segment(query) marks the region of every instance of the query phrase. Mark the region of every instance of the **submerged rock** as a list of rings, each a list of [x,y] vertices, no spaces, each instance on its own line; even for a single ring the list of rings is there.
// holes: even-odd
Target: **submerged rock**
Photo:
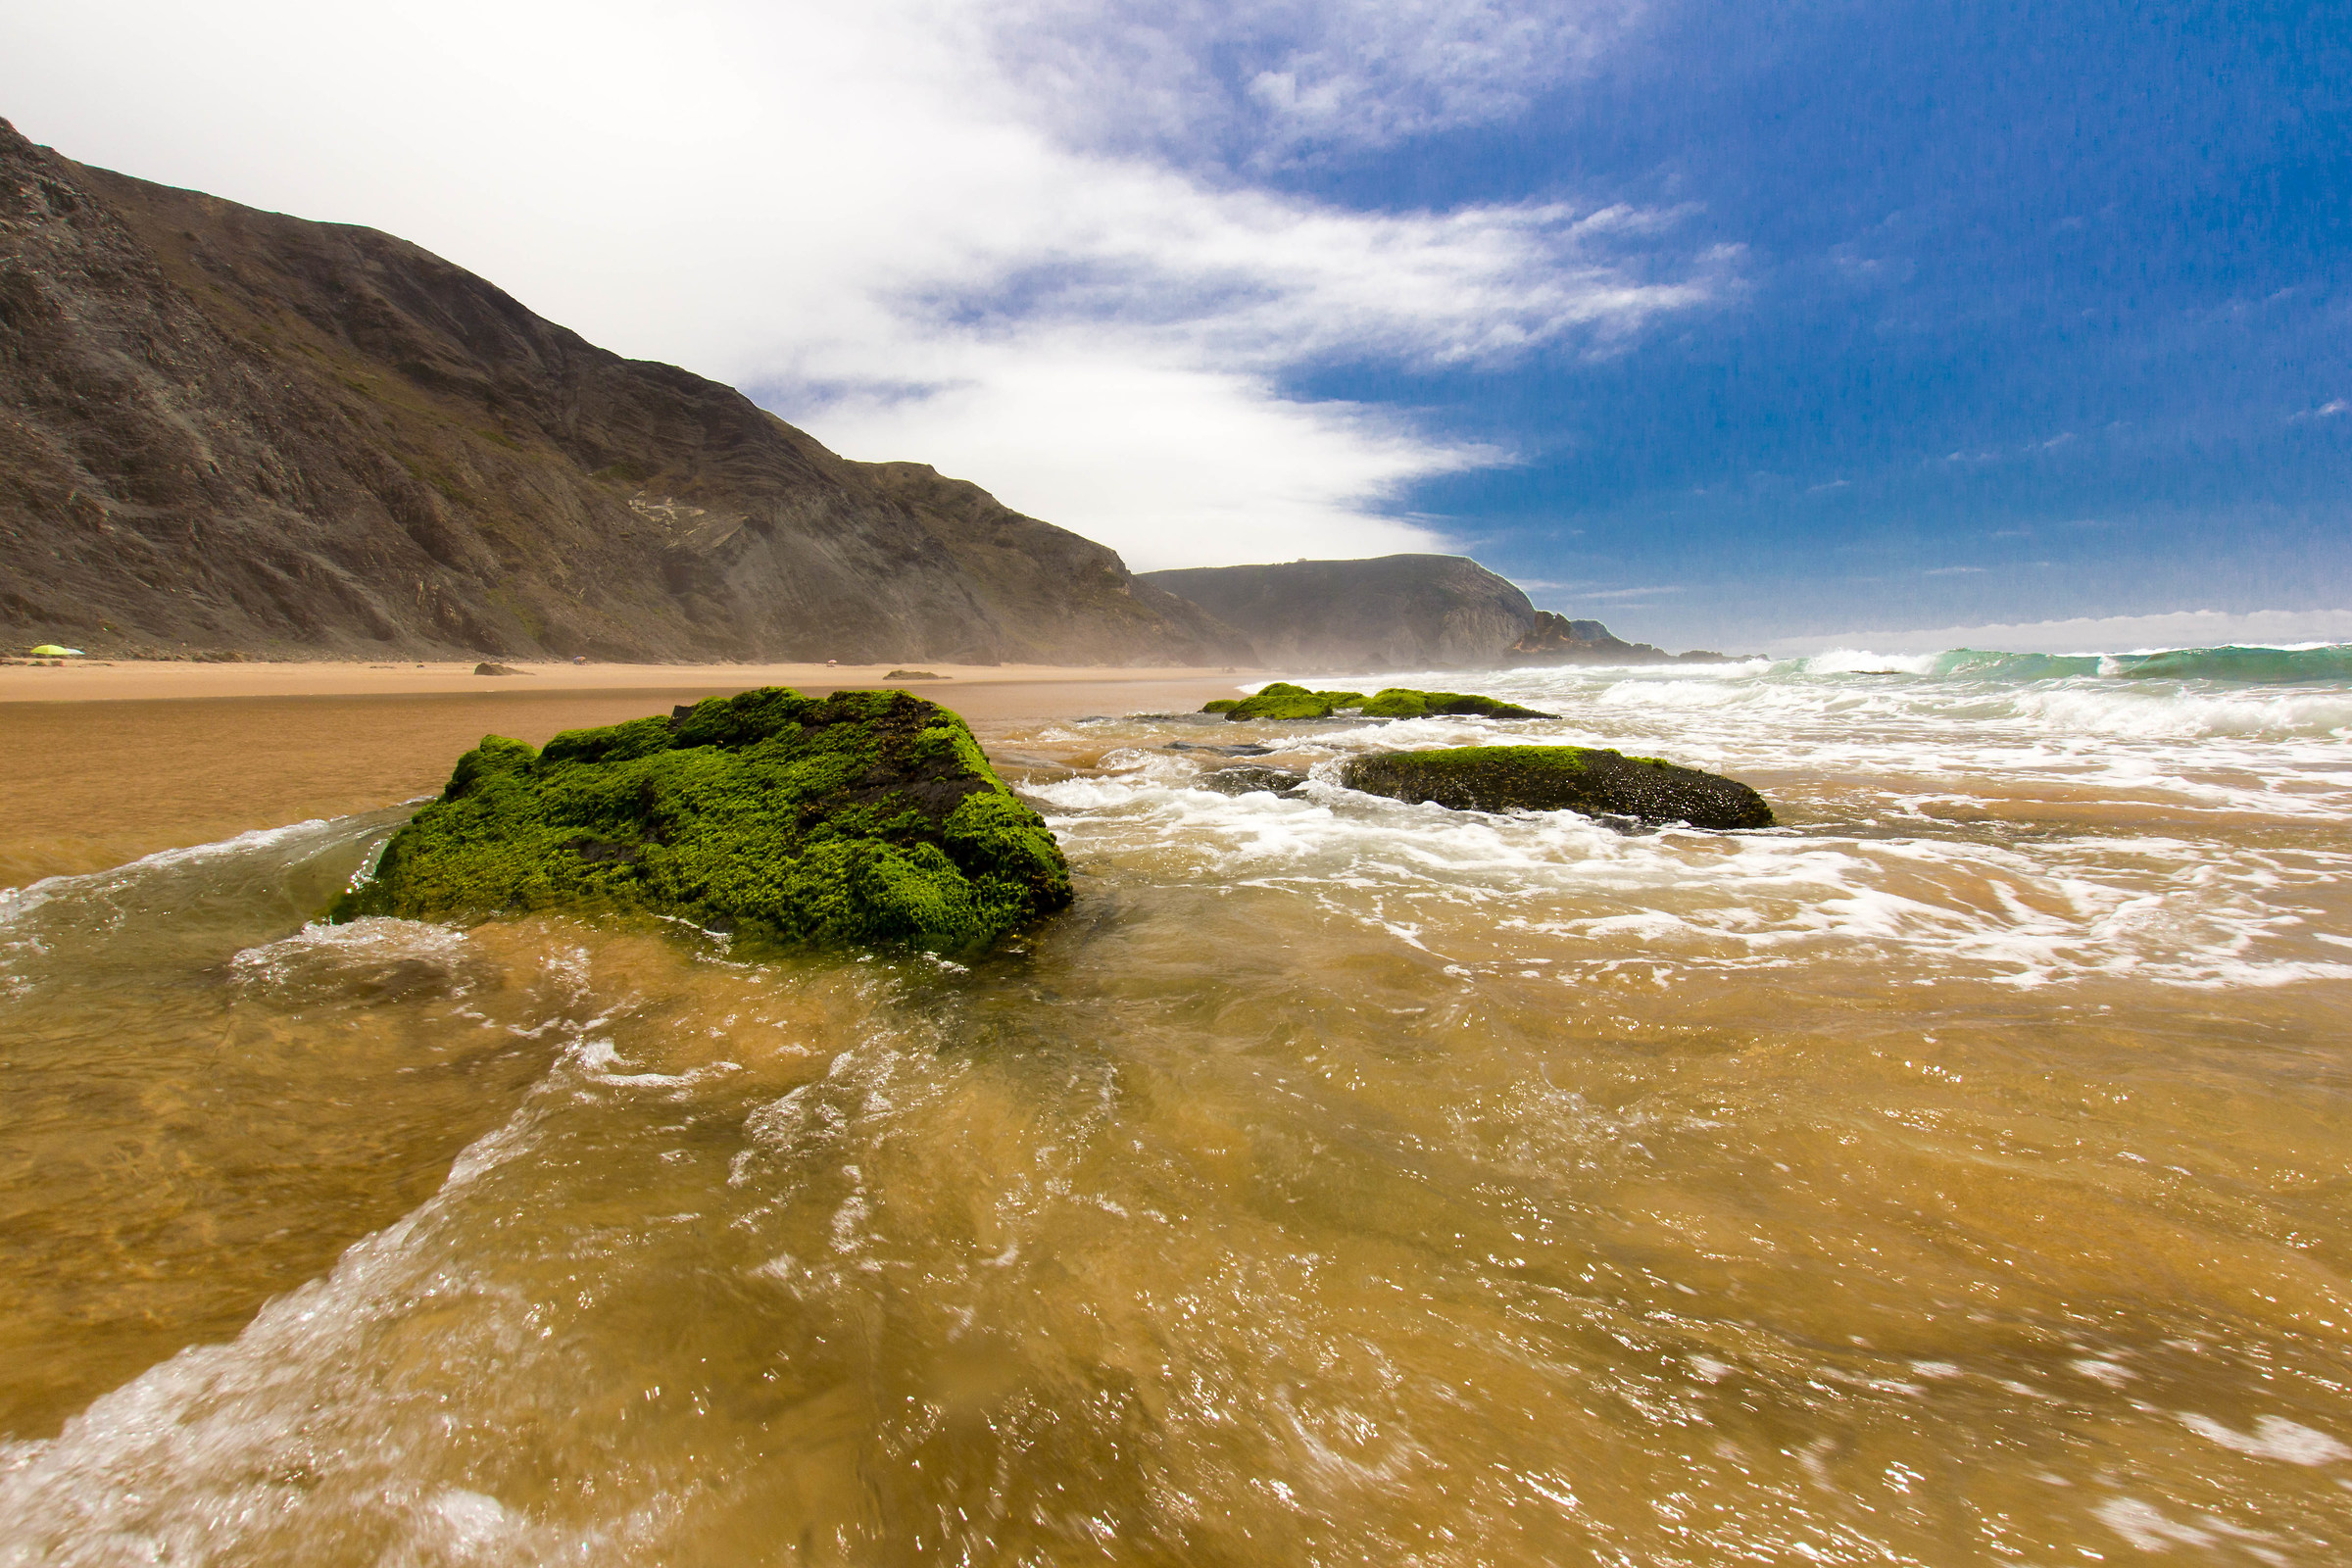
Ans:
[[[1262,765],[1241,765],[1219,769],[1202,775],[1199,781],[1201,787],[1226,795],[1236,796],[1260,792],[1270,792],[1284,798],[1297,798],[1302,795],[1307,776],[1292,770]]]
[[[903,691],[843,692],[821,701],[767,687],[606,728],[564,732],[541,750],[494,735],[461,758],[444,793],[391,838],[371,877],[334,903],[331,921],[380,914],[415,917],[486,916],[548,908],[612,908],[669,915],[784,946],[898,944],[932,950],[971,949],[1071,900],[1068,866],[1043,820],[999,780],[958,715]]]
[[[1341,775],[1347,787],[1414,804],[1432,803],[1462,810],[1565,809],[1595,815],[1623,815],[1648,822],[1681,821],[1712,829],[1762,828],[1775,821],[1769,805],[1750,787],[1729,778],[1652,759],[1626,757],[1611,749],[1515,746],[1463,748],[1374,754],[1348,760]]]

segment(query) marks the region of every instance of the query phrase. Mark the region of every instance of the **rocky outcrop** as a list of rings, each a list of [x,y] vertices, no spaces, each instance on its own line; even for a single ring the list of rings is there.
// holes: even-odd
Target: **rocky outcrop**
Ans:
[[[1261,663],[1340,670],[1492,668],[1503,662],[1504,653],[1535,623],[1538,612],[1518,587],[1467,558],[1436,555],[1399,555],[1356,561],[1299,561],[1287,564],[1163,570],[1139,574],[1143,580],[1191,601],[1251,638]]]
[[[1606,625],[1596,620],[1568,618],[1549,612],[1536,612],[1534,622],[1504,653],[1501,662],[1511,666],[1556,664],[1627,664],[1668,662],[1722,662],[1727,655],[1707,650],[1695,650],[1674,656],[1650,644],[1626,642],[1610,633]]]
[[[1203,705],[1202,713],[1221,713],[1229,720],[1276,719],[1281,720],[1324,719],[1347,710],[1364,717],[1408,718],[1442,715],[1481,716],[1493,718],[1552,718],[1556,715],[1481,695],[1388,687],[1370,697],[1356,691],[1315,691],[1288,682],[1273,682],[1247,699],[1217,699]]]
[[[839,659],[848,662],[1248,662],[1247,638],[1132,578],[1113,553],[916,466],[851,464],[727,387],[665,365],[624,360],[541,318],[488,282],[405,241],[366,228],[302,220],[79,166],[0,124],[0,627],[10,641],[67,640],[101,654],[144,648],[266,655],[593,657],[628,660]]]
[[[1197,605],[1128,572],[1121,558],[1111,549],[1006,508],[976,484],[942,476],[927,464],[851,464],[878,495],[903,505],[966,571],[976,597],[997,628],[1002,657],[1008,662],[1076,662],[1129,664],[1226,664],[1255,662],[1251,641]],[[1070,657],[1074,631],[1087,657],[1081,662]]]
[[[1228,720],[1243,721],[1262,719],[1289,720],[1329,718],[1338,709],[1362,703],[1364,694],[1351,691],[1312,691],[1289,682],[1272,682],[1248,698],[1237,700],[1215,700],[1204,706],[1203,712],[1222,712]]]
[[[1398,688],[1385,688],[1360,704],[1361,714],[1366,717],[1415,718],[1428,716],[1456,715],[1513,719],[1553,718],[1557,715],[1482,695]]]
[[[1725,830],[1769,827],[1775,821],[1769,805],[1752,788],[1732,779],[1654,759],[1626,757],[1613,750],[1562,747],[1479,747],[1374,754],[1350,760],[1342,770],[1342,783],[1350,788],[1413,804],[1432,803],[1452,808],[1496,811],[1515,809],[1566,810]]]
[[[1068,867],[1049,829],[1001,783],[957,715],[905,692],[845,692],[820,702],[768,687],[607,728],[563,733],[541,751],[494,735],[460,760],[445,791],[390,839],[369,878],[335,902],[329,916],[484,917],[545,909],[636,911],[671,916],[773,946],[898,945],[939,951],[973,949],[1071,900]]]

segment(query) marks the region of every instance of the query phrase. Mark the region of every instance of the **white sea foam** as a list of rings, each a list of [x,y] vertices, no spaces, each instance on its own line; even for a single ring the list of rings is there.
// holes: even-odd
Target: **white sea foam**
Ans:
[[[2326,1433],[2277,1415],[2258,1416],[2250,1432],[2240,1432],[2202,1414],[2184,1412],[2179,1417],[2184,1426],[2215,1443],[2240,1453],[2301,1465],[2315,1466],[2352,1460],[2352,1447]]]
[[[342,824],[315,818],[273,828],[250,830],[220,841],[164,850],[101,871],[42,878],[18,889],[0,890],[0,923],[13,920],[62,895],[116,885],[142,874],[169,870],[298,844],[308,838],[325,838],[335,833]]]
[[[240,979],[263,984],[282,983],[298,966],[314,960],[340,961],[354,956],[375,958],[423,960],[446,964],[458,958],[466,950],[466,935],[457,927],[374,915],[337,926],[312,921],[294,935],[238,952],[231,959],[231,969]]]
[[[2026,987],[2113,974],[2185,987],[2271,986],[2352,978],[2340,947],[2352,923],[2328,892],[2352,870],[2345,853],[2203,834],[2200,819],[2304,824],[2352,820],[2352,690],[2153,681],[1937,679],[1930,654],[1895,661],[1852,651],[1794,664],[1515,670],[1470,682],[1438,674],[1377,677],[1402,685],[1470,685],[1560,715],[1506,724],[1454,716],[1247,733],[1284,749],[1275,760],[1312,772],[1304,800],[1221,796],[1192,786],[1200,771],[1224,760],[1138,748],[1107,755],[1104,772],[1037,787],[1073,849],[1185,865],[1199,878],[1289,888],[1334,910],[1349,908],[1443,951],[1446,929],[1514,928],[1578,940],[1634,938],[1684,962],[1749,964],[1838,954],[1905,954],[1921,975],[1970,974]],[[1378,800],[1337,787],[1341,762],[1366,750],[1502,743],[1609,745],[1746,776],[1782,806],[1783,830],[1731,836],[1671,831],[1628,837],[1577,815],[1461,813]],[[2121,811],[2134,831],[1968,831],[1945,818],[2034,823],[2043,801],[2094,822]]]

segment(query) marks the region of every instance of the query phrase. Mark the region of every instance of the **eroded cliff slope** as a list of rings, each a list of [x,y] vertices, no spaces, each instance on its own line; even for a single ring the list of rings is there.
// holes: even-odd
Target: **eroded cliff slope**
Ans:
[[[1142,574],[1142,580],[1189,600],[1250,636],[1264,663],[1295,669],[1376,670],[1493,667],[1506,662],[1506,650],[1537,621],[1538,612],[1520,588],[1466,557],[1405,554],[1378,558],[1163,570]]]
[[[537,316],[485,280],[400,239],[368,228],[307,221],[75,165],[0,124],[0,625],[11,639],[66,638],[88,648],[339,655],[467,653],[622,658],[1221,663],[1249,661],[1248,640],[1192,607],[1135,582],[1115,554],[916,466],[852,464],[727,387],[666,365],[624,360]]]

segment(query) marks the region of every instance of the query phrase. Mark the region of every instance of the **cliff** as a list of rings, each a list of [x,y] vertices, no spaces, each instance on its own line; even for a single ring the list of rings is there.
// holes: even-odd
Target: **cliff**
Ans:
[[[368,228],[307,221],[80,166],[28,142],[0,121],[0,625],[14,641],[62,638],[96,652],[154,649],[328,656],[580,655],[628,660],[824,659],[897,661],[1226,663],[1250,660],[1248,640],[1198,610],[1135,582],[1113,553],[914,465],[852,464],[727,387],[665,365],[624,360],[539,317],[485,280],[398,238]]]
[[[1263,663],[1301,671],[1311,669],[1376,670],[1494,667],[1505,662],[1509,647],[1537,622],[1538,612],[1518,587],[1467,558],[1436,555],[1398,555],[1355,561],[1301,561],[1285,564],[1164,570],[1140,574],[1143,581],[1182,596],[1250,637]]]
[[[1677,662],[1716,662],[1726,657],[1703,649],[1677,656],[1645,643],[1630,643],[1613,635],[1601,621],[1587,619],[1573,619],[1546,612],[1538,612],[1533,624],[1505,652],[1503,662],[1513,665],[1576,663],[1615,664]]]

